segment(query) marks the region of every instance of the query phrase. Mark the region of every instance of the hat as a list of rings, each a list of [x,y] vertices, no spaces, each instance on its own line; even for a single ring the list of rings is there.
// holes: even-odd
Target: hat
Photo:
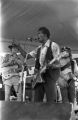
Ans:
[[[11,43],[13,44],[8,46],[9,49],[16,48],[18,49],[17,45],[13,43]]]
[[[61,47],[61,52],[63,52],[64,56],[64,58],[67,58],[72,56],[71,53],[71,49],[68,47],[63,47],[62,49]]]
[[[65,46],[61,48],[62,53],[63,51],[67,51],[70,52],[72,50],[68,47],[65,47]]]

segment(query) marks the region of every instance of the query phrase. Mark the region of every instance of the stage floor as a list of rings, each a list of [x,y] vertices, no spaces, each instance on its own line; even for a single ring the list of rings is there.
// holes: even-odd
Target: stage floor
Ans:
[[[32,103],[16,102],[13,101],[11,102],[0,101],[0,120],[69,120],[71,115],[71,104],[67,104],[66,102],[66,104],[58,103],[54,104],[50,103]]]

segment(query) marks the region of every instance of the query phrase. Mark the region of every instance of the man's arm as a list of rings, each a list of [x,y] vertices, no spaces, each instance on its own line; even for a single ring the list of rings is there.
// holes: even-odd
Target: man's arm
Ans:
[[[22,49],[23,48],[19,45],[17,45],[15,44],[21,54],[25,59],[26,55],[27,54],[28,54],[27,57],[27,59],[33,58],[34,57],[35,59],[37,49],[34,50],[29,53],[28,53]]]
[[[25,58],[27,53],[25,50],[24,51],[20,45],[17,45],[15,44],[22,56]],[[32,57],[29,53],[27,59],[33,58]]]
[[[74,73],[77,77],[78,75],[78,66],[76,60],[72,60],[74,61]]]
[[[58,58],[60,54],[60,48],[58,44],[54,42],[52,42],[51,47],[53,55],[53,58],[57,58],[58,59]],[[52,65],[53,68],[59,68],[60,66],[60,62],[58,61],[60,60],[56,60]]]

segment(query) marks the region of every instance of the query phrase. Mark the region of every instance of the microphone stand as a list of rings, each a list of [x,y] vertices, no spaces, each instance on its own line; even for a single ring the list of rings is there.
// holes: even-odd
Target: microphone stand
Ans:
[[[23,80],[21,80],[23,84],[22,85],[22,101],[25,102],[25,93],[26,81],[27,75],[27,71],[24,72],[25,65],[23,64],[22,69],[22,74],[21,79]],[[28,55],[27,53],[24,61],[24,62],[26,65]]]

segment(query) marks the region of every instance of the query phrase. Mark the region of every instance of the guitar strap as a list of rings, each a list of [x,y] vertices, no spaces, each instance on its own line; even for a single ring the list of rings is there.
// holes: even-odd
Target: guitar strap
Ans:
[[[69,67],[70,66],[70,62],[68,63],[62,67],[61,66],[61,71],[62,71]]]

